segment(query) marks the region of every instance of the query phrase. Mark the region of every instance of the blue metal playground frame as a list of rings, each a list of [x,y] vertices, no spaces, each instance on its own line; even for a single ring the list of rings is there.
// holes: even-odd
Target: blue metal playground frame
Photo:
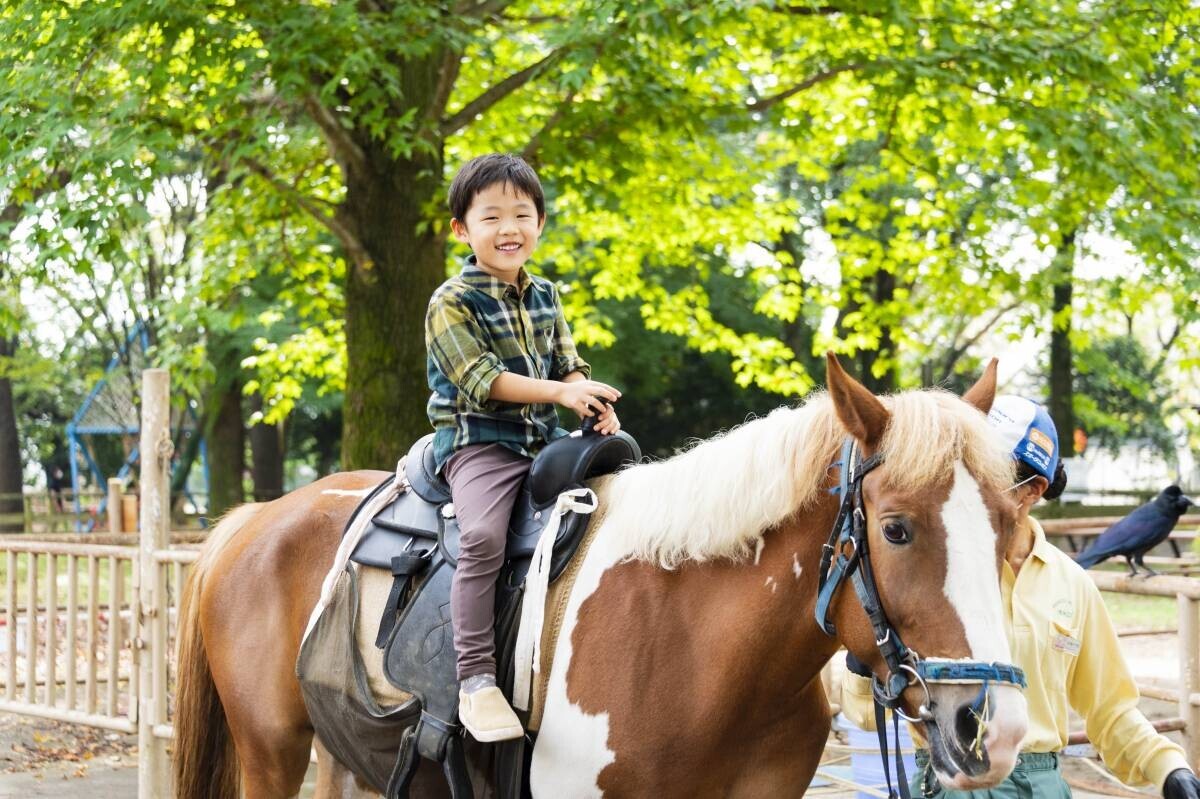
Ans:
[[[141,425],[128,427],[114,426],[89,426],[82,423],[88,411],[109,380],[109,376],[119,366],[122,355],[127,353],[136,340],[141,346],[144,353],[150,345],[149,333],[144,323],[139,322],[126,340],[121,352],[111,358],[102,376],[97,381],[66,427],[68,442],[74,507],[77,530],[83,527],[81,520],[83,511],[80,499],[80,481],[79,454],[86,462],[88,471],[101,489],[101,497],[97,510],[97,517],[105,511],[107,506],[106,477],[82,439],[82,435],[139,435]],[[139,446],[136,442],[115,477],[125,480],[139,460]],[[201,438],[199,452],[206,493],[209,488],[209,468],[205,441]],[[195,506],[196,500],[184,485],[184,494]],[[95,527],[94,517],[87,525],[88,533]],[[195,416],[190,407],[187,412],[194,421]]]

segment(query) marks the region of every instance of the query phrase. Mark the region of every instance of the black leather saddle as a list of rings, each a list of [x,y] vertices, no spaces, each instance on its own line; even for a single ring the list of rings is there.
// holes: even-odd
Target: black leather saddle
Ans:
[[[517,581],[523,580],[525,569],[549,517],[549,512],[562,491],[582,486],[587,479],[616,471],[620,466],[641,460],[640,448],[630,435],[622,431],[610,436],[579,432],[547,444],[533,461],[514,508],[506,544],[506,572],[513,567]],[[405,475],[410,488],[374,518],[350,558],[353,562],[385,569],[392,568],[392,558],[402,553],[434,546],[451,565],[456,567],[459,550],[458,524],[453,515],[449,486],[435,468],[431,433],[414,443],[405,460]],[[570,560],[586,527],[586,517],[570,514],[562,521],[553,550],[551,581],[557,578]],[[415,539],[429,543],[422,547]]]
[[[421,719],[405,736],[386,794],[389,798],[406,796],[420,756],[441,763],[454,799],[472,796],[457,718],[458,685],[449,610],[450,587],[459,552],[459,530],[447,484],[434,468],[431,434],[414,443],[405,460],[406,490],[373,519],[349,558],[358,564],[390,570],[394,581],[379,626],[375,645],[384,649],[384,672],[391,684],[418,697],[421,703]],[[558,496],[565,490],[584,486],[584,480],[612,472],[642,457],[636,441],[623,431],[609,437],[583,430],[548,444],[534,459],[514,508],[496,595],[496,656],[499,682],[511,699],[512,659],[524,581],[539,537],[549,522]],[[570,512],[562,518],[552,551],[550,579],[555,580],[566,567],[586,532],[589,516]],[[497,788],[500,796],[521,796],[524,764],[524,740],[500,744],[497,754]],[[374,491],[379,492],[392,482],[391,476]]]

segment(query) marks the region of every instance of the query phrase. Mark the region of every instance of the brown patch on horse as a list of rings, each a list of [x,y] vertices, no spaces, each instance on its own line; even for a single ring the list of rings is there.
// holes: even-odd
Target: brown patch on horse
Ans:
[[[881,441],[890,419],[890,414],[886,407],[866,388],[847,374],[833,352],[827,352],[827,383],[829,392],[834,402],[838,417],[849,434],[873,452]]]
[[[989,413],[995,398],[997,383],[998,358],[992,358],[979,379],[963,394],[962,399],[980,410],[985,415]]]
[[[687,563],[672,572],[638,560],[619,563],[604,573],[595,592],[582,603],[572,637],[573,653],[567,676],[567,698],[587,714],[608,714],[608,747],[616,758],[599,773],[598,786],[606,796],[756,797],[776,794],[782,785],[803,786],[812,778],[828,732],[829,710],[819,678],[820,669],[837,648],[836,640],[817,634],[813,614],[816,591],[816,564],[822,540],[804,532],[831,526],[836,508],[827,503],[767,533],[758,561]]]

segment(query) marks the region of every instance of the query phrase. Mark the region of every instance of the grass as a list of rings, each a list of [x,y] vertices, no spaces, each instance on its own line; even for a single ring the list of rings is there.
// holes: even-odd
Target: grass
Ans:
[[[1161,628],[1173,628],[1177,626],[1178,619],[1177,602],[1174,598],[1136,595],[1111,592],[1102,592],[1103,599],[1113,621],[1118,630],[1140,627]]]

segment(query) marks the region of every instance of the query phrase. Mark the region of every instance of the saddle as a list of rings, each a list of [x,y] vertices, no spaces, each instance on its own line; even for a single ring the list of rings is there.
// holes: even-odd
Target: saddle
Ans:
[[[387,785],[386,797],[405,797],[421,756],[440,763],[454,798],[473,796],[457,719],[458,689],[450,614],[450,588],[459,553],[459,532],[448,485],[436,471],[430,434],[415,443],[406,457],[404,468],[407,489],[373,519],[349,558],[361,565],[389,570],[394,579],[374,643],[384,651],[384,674],[394,686],[416,696],[421,706],[420,718],[402,737],[398,760]],[[505,560],[497,582],[495,639],[498,683],[512,699],[513,657],[525,580],[540,537],[556,512],[556,502],[562,492],[583,487],[584,481],[641,460],[641,452],[635,440],[623,431],[609,437],[582,430],[548,444],[535,458],[516,501],[507,537]],[[550,559],[549,580],[555,580],[568,565],[587,529],[589,515],[569,511],[561,516]],[[497,789],[500,796],[521,796],[524,778],[525,740],[497,744]],[[373,493],[383,490],[393,480],[389,476]]]

